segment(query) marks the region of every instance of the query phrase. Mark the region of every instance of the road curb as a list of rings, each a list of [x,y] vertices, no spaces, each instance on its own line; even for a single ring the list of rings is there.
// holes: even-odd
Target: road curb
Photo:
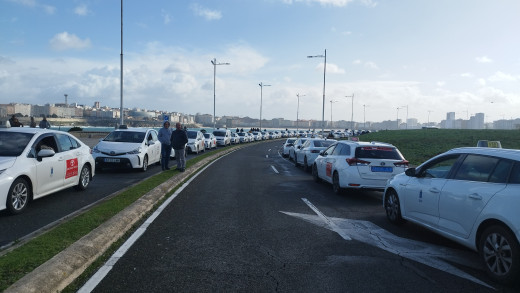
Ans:
[[[150,211],[172,190],[205,165],[218,158],[243,147],[241,146],[223,151],[208,157],[187,168],[185,172],[176,174],[144,195],[129,206],[56,255],[16,282],[3,292],[60,292],[78,277],[99,257],[114,243],[118,240]]]

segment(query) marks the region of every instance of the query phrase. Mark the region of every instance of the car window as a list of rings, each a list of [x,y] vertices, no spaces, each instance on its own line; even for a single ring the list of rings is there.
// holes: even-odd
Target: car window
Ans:
[[[509,183],[516,184],[520,184],[520,162],[516,162],[513,167],[510,174]]]
[[[333,152],[336,146],[337,145],[333,145],[331,146],[324,151],[324,155],[331,155]]]
[[[419,177],[432,178],[447,178],[450,171],[453,167],[457,161],[460,155],[454,155],[452,156],[448,156],[441,158],[422,168],[419,173]]]
[[[311,141],[307,141],[302,144],[302,148],[304,148],[308,147],[311,143]]]
[[[126,131],[114,131],[110,133],[104,138],[104,141],[115,142],[123,142],[136,143],[140,143],[144,140],[146,133],[142,132]]]
[[[347,145],[343,144],[337,144],[337,145],[332,154],[332,155],[337,156],[341,156],[343,152],[347,152],[343,150],[345,149],[349,149],[351,148]]]
[[[360,158],[382,159],[399,160],[403,159],[402,155],[398,152],[396,148],[392,147],[382,146],[360,146],[362,147],[357,147],[355,153],[355,157]]]
[[[210,134],[206,133],[204,135],[205,138],[210,138]]]
[[[0,156],[19,156],[23,151],[27,145],[34,135],[29,133],[7,132],[0,132]]]
[[[151,131],[152,141],[154,141],[154,142],[158,140],[158,135],[156,131]]]
[[[35,148],[36,154],[42,149],[51,149],[55,152],[58,153],[58,147],[55,139],[53,135],[46,135],[48,136],[41,137],[36,143]]]
[[[222,131],[215,131],[212,133],[216,136],[225,136],[226,134],[226,132]]]
[[[188,131],[187,134],[188,138],[193,138],[191,139],[196,138],[197,138],[197,132],[192,131]]]
[[[327,147],[333,144],[335,142],[333,141],[327,140],[329,141],[314,141],[314,146],[317,147]]]
[[[489,182],[498,183],[506,183],[508,179],[509,174],[514,162],[510,160],[500,160],[496,166],[496,167],[489,178]]]
[[[68,135],[64,134],[56,133],[56,134],[61,151],[68,151],[74,149],[71,140]]]
[[[454,177],[454,179],[460,180],[477,181],[486,182],[500,159],[497,158],[470,154],[465,158],[457,172]]]

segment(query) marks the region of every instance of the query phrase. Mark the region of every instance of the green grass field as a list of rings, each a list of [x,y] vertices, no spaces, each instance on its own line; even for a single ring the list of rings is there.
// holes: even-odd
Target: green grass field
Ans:
[[[503,148],[520,149],[520,131],[516,130],[478,130],[456,129],[418,129],[416,130],[393,130],[381,131],[363,135],[358,138],[362,141],[377,141],[390,143],[396,146],[410,163],[415,166],[438,154],[457,147],[476,147],[478,140],[500,141]]]

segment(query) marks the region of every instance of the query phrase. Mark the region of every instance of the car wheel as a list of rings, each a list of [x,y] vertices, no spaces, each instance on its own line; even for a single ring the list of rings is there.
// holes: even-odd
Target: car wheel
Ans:
[[[91,174],[90,167],[86,165],[81,169],[81,171],[79,175],[79,180],[78,185],[77,185],[74,187],[78,190],[85,190],[89,184],[90,182]]]
[[[333,192],[336,194],[341,194],[342,189],[341,188],[339,182],[339,176],[337,172],[334,172],[333,177],[333,181],[332,183],[333,187]]]
[[[143,165],[141,169],[142,172],[145,172],[148,168],[148,157],[146,154],[143,160]]]
[[[513,233],[508,229],[500,225],[494,225],[485,229],[479,241],[479,252],[484,263],[487,273],[496,281],[507,283],[513,283],[517,278],[519,272],[520,274],[520,246]]]
[[[388,220],[392,223],[396,224],[400,224],[404,222],[401,215],[399,198],[395,190],[390,189],[387,193],[385,197],[384,204],[384,206]]]
[[[307,161],[307,157],[304,157],[303,168],[304,171],[307,172],[309,171],[309,167]]]
[[[312,169],[312,176],[314,181],[316,182],[320,182],[320,179],[318,175],[317,165],[315,164],[313,164]]]
[[[24,211],[27,207],[30,196],[30,187],[27,181],[23,178],[19,178],[14,181],[9,190],[7,197],[6,205],[8,210],[11,214],[18,214]]]

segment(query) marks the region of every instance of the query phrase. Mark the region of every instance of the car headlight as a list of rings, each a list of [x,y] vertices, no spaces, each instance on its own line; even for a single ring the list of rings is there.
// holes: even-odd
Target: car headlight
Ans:
[[[141,153],[141,147],[139,147],[135,149],[127,153],[130,154],[137,154]]]
[[[92,150],[93,153],[100,153],[100,151],[96,145]]]

